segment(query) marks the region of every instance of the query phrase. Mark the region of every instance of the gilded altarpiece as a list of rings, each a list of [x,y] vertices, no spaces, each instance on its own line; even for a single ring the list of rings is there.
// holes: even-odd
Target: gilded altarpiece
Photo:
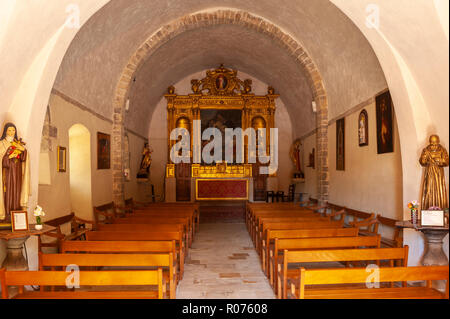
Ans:
[[[191,79],[192,93],[187,95],[177,95],[173,86],[168,88],[168,92],[165,96],[167,103],[168,137],[174,128],[186,128],[190,134],[190,177],[186,176],[186,165],[175,164],[169,159],[166,169],[166,178],[183,178],[183,182],[177,182],[177,201],[188,200],[186,194],[192,193],[191,199],[198,200],[209,200],[214,198],[199,198],[198,183],[187,183],[186,178],[197,179],[210,179],[216,182],[222,180],[229,185],[231,180],[253,179],[253,200],[264,200],[267,175],[262,176],[255,172],[257,167],[264,165],[259,163],[248,163],[248,139],[244,138],[244,163],[226,163],[223,153],[223,161],[211,164],[193,163],[193,126],[194,120],[202,120],[201,116],[202,110],[226,110],[240,110],[242,130],[252,127],[256,130],[260,128],[266,128],[266,154],[270,154],[270,128],[275,128],[275,100],[280,96],[274,93],[274,89],[269,86],[267,95],[259,96],[252,93],[252,81],[248,79],[242,81],[237,76],[238,71],[227,69],[222,65],[218,69],[207,71],[204,80]],[[247,193],[237,197],[241,199],[250,199],[248,188],[240,187]],[[177,141],[169,139],[168,148],[168,155]],[[227,193],[218,198],[225,200],[232,200],[237,198],[235,193],[232,197],[227,197]],[[185,189],[189,186],[195,188],[194,191]],[[177,174],[182,169],[184,174]],[[197,150],[201,155],[201,149]]]

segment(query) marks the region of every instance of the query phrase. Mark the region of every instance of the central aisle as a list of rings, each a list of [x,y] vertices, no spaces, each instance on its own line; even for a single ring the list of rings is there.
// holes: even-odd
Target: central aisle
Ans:
[[[198,232],[195,236],[192,246],[189,251],[189,255],[186,259],[183,280],[179,283],[176,295],[178,299],[274,299],[275,296],[268,280],[262,272],[258,255],[254,248],[244,223],[212,223],[210,224],[201,224]]]

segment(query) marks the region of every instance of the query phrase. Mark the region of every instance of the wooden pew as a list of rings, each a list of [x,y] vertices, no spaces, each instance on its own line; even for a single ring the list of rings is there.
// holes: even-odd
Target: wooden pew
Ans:
[[[38,236],[38,251],[41,252],[43,247],[52,247],[56,248],[59,253],[60,251],[60,245],[62,240],[75,240],[84,238],[85,232],[89,230],[86,226],[86,224],[91,224],[91,229],[94,228],[95,222],[89,220],[85,220],[78,217],[72,212],[70,214],[46,221],[43,223],[51,226],[56,227],[56,230],[42,234]],[[71,226],[70,234],[64,234],[61,228],[64,224],[68,224],[69,222]],[[42,242],[42,237],[45,236],[56,238],[56,241],[52,242]]]
[[[90,231],[86,233],[86,239],[89,241],[172,241],[176,241],[178,257],[180,273],[180,279],[182,279],[184,272],[184,264],[185,254],[187,254],[187,249],[183,242],[183,233],[175,231],[142,232],[114,231]]]
[[[363,249],[344,249],[322,250],[292,251],[284,250],[283,257],[283,262],[279,266],[277,284],[278,282],[278,298],[287,299],[287,293],[288,281],[297,281],[300,279],[296,276],[299,274],[298,269],[289,269],[289,264],[308,263],[333,262],[366,261],[375,262],[379,267],[379,262],[383,260],[389,260],[389,267],[394,267],[394,261],[399,261],[403,267],[407,267],[408,257],[408,245],[403,248],[385,248]],[[391,282],[391,286],[393,286],[393,282]]]
[[[268,278],[269,276],[268,270],[269,268],[269,260],[268,256],[272,253],[273,255],[274,242],[276,238],[281,239],[309,238],[322,237],[353,237],[358,236],[358,228],[323,228],[321,229],[308,229],[274,230],[270,230],[266,231],[266,236],[262,243],[263,249],[262,248],[263,254],[262,258],[263,270]]]
[[[290,224],[299,223],[329,223],[331,219],[320,217],[321,216],[305,215],[306,216],[292,215],[288,214],[287,216],[277,217],[270,216],[266,217],[259,217],[257,220],[257,224],[255,228],[255,234],[256,232],[255,240],[258,244],[261,242],[265,235],[265,229],[266,229],[265,225],[274,224],[281,224],[292,223]],[[338,223],[341,225],[343,223]]]
[[[308,285],[327,285],[350,284],[366,283],[368,274],[365,268],[345,269],[315,269],[307,270],[301,267],[298,271],[298,283],[291,286],[291,292],[295,298],[306,299],[449,299],[449,271],[448,266],[421,266],[417,267],[395,267],[379,268],[379,276],[373,276],[374,281],[379,278],[377,282],[414,281],[427,281],[426,287],[399,287],[377,288],[304,288]],[[432,287],[432,280],[447,280],[445,293],[443,293]]]
[[[158,210],[165,209],[163,210],[171,209],[175,209],[178,211],[192,212],[193,218],[193,223],[194,231],[195,233],[198,229],[200,217],[199,203],[169,203],[159,202],[157,203],[150,203],[146,205],[142,205],[140,206],[134,207],[133,211],[135,212],[153,210]]]
[[[169,285],[168,290],[170,299],[175,299],[176,279],[176,274],[174,268],[173,256],[172,253],[158,254],[47,254],[39,253],[39,270],[43,271],[50,267],[50,270],[57,270],[56,268],[63,267],[63,271],[68,265],[76,265],[79,267],[117,267],[126,268],[123,270],[134,270],[130,267],[150,267],[163,269],[163,277]],[[44,286],[41,286],[41,291],[44,291]]]
[[[278,265],[281,263],[282,259],[281,253],[285,250],[295,251],[296,250],[330,249],[359,248],[357,247],[372,248],[380,248],[380,235],[375,236],[366,236],[344,237],[326,237],[308,238],[286,239],[281,239],[275,238],[273,253],[269,255],[269,267],[270,281],[273,286],[276,293],[277,293],[277,279],[276,272],[278,269]]]
[[[166,223],[163,223],[163,220],[157,219],[152,222],[149,220],[145,220],[141,223],[134,220],[125,219],[123,220],[117,220],[112,224],[100,224],[96,227],[98,231],[119,231],[152,232],[161,232],[171,231],[182,232],[182,237],[186,246],[189,248],[192,242],[192,238],[189,236],[190,234],[186,229],[186,225],[172,220],[165,220]]]
[[[167,241],[63,241],[61,245],[61,253],[117,253],[115,254],[125,253],[142,254],[140,253],[151,254],[171,253],[174,259],[173,268],[177,276],[177,281],[181,278],[178,258],[177,255],[177,246],[175,240]]]
[[[13,297],[16,299],[163,299],[163,273],[161,268],[156,270],[110,271],[79,271],[79,282],[80,286],[129,286],[133,285],[142,286],[157,286],[157,291],[76,291],[25,291],[23,287],[27,285],[50,286],[66,286],[67,280],[69,274],[65,271],[7,271],[3,267],[0,271],[0,279],[2,290],[2,298],[7,299],[10,297],[8,291],[8,286],[19,286],[19,294]]]
[[[261,231],[256,235],[258,235],[256,245],[257,252],[261,255],[262,253],[262,241],[266,234],[268,230],[278,230],[301,229],[309,229],[332,228],[342,228],[342,221],[326,221],[318,220],[316,221],[294,222],[277,223],[273,223],[269,222],[263,223]]]

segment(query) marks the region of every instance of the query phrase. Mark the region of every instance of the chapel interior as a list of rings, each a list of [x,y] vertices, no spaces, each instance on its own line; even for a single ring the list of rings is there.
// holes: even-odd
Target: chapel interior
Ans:
[[[172,299],[401,298],[448,298],[449,90],[449,2],[445,0],[369,0],[222,0],[219,5],[215,0],[65,0],[36,2],[8,1],[0,2],[0,105],[3,196],[0,201],[0,278],[2,298],[168,298]],[[365,272],[371,266],[379,267],[385,280],[378,289],[368,289]],[[67,265],[79,265],[84,288],[67,287]],[[113,289],[102,288],[98,275],[110,282]],[[118,274],[117,267],[130,273],[126,280]],[[226,135],[241,129],[244,136]]]

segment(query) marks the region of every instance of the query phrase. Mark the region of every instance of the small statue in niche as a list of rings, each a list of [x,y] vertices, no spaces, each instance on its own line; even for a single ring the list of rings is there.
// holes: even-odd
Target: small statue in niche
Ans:
[[[151,158],[151,154],[153,150],[149,145],[148,143],[145,143],[144,148],[142,153],[142,157],[139,171],[137,175],[137,178],[149,178],[149,172],[152,159]]]
[[[275,91],[273,87],[269,86],[268,89],[268,95],[274,95],[275,93]]]
[[[30,179],[28,153],[24,146],[26,144],[22,140],[18,138],[16,126],[12,123],[7,123],[4,127],[2,135],[0,139],[0,155],[2,159],[2,169],[0,172],[0,179],[2,182],[2,196],[0,196],[0,222],[10,223],[11,219],[10,211],[20,210],[27,206],[30,193]]]
[[[449,166],[449,157],[445,148],[439,144],[441,139],[436,135],[431,135],[429,139],[429,145],[425,148],[424,148],[420,157],[419,162],[425,169],[425,170],[422,188],[422,199],[421,205],[423,210],[429,209],[431,207],[438,207],[441,209],[449,208],[448,201],[448,197],[445,182],[444,167]]]
[[[250,93],[252,89],[251,84],[252,86],[252,81],[251,79],[247,79],[245,80],[244,81],[244,92],[245,94],[249,94]]]
[[[195,79],[192,79],[191,82],[191,87],[194,94],[198,94],[199,93],[200,85],[201,84],[199,80]]]
[[[294,173],[294,178],[304,178],[304,174],[302,171],[301,163],[302,155],[302,144],[300,139],[296,139],[298,140],[294,141],[293,145],[291,146],[290,155],[291,158],[294,163],[296,171]]]

